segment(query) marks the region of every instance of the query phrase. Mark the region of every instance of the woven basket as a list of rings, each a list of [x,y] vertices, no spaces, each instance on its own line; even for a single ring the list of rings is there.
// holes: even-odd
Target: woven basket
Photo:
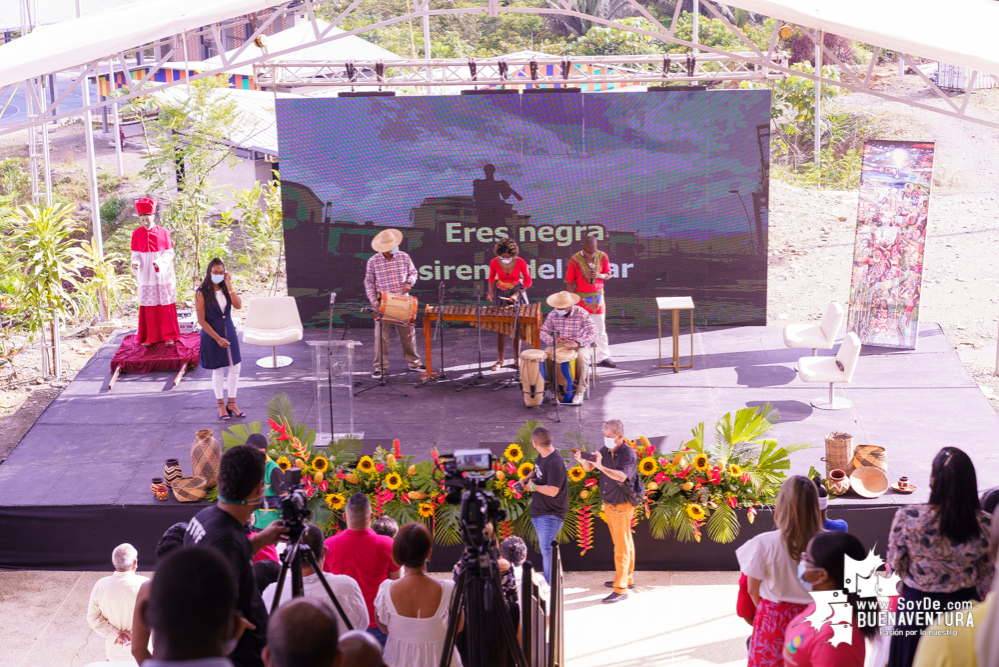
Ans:
[[[852,471],[853,467],[852,461],[854,454],[853,436],[849,434],[838,432],[831,432],[825,436],[825,451],[826,477],[828,478],[831,471],[838,469],[848,474]]]
[[[859,468],[867,466],[879,468],[883,472],[887,474],[888,470],[887,454],[884,447],[873,445],[858,445],[854,450],[853,464],[854,468]]]
[[[205,498],[206,492],[206,481],[203,477],[183,477],[173,483],[172,488],[176,499],[180,502],[197,502]]]
[[[191,458],[194,476],[204,478],[206,482],[206,489],[216,487],[222,450],[219,442],[215,438],[212,429],[202,429],[196,432],[196,440],[191,446]]]

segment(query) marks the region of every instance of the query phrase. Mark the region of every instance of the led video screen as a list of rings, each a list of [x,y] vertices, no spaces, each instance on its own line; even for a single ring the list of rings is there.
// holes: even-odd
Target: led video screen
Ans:
[[[656,322],[655,296],[692,296],[696,305],[695,320],[699,325],[765,324],[770,99],[768,90],[693,91],[278,99],[277,114],[289,294],[296,297],[306,326],[326,326],[331,292],[338,293],[333,321],[356,326],[370,323],[371,315],[358,312],[366,303],[363,281],[372,238],[384,228],[397,228],[406,235],[401,248],[412,256],[420,277],[412,292],[421,303],[437,303],[440,284],[445,286],[448,303],[471,303],[485,287],[495,242],[504,235],[516,240],[535,280],[528,296],[534,301],[566,288],[564,278],[570,256],[580,250],[582,237],[594,234],[611,261],[611,277],[606,283],[607,320],[610,325],[648,325]]]

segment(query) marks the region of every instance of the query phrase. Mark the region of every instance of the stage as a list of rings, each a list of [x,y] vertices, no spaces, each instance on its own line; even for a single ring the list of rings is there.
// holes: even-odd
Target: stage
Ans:
[[[627,435],[665,436],[667,449],[677,448],[700,420],[710,429],[722,414],[769,401],[781,411],[782,421],[770,434],[784,444],[808,440],[815,448],[792,454],[791,473],[805,473],[811,465],[824,472],[824,436],[831,431],[849,431],[857,444],[877,444],[887,448],[890,481],[905,474],[919,489],[912,495],[887,494],[869,501],[851,493],[830,503],[830,517],[845,519],[865,544],[883,554],[892,515],[899,505],[927,502],[930,461],[940,447],[953,444],[967,451],[977,466],[979,490],[999,484],[999,453],[994,445],[999,420],[937,325],[923,324],[915,352],[864,347],[852,384],[836,391],[855,402],[851,409],[831,412],[813,409],[808,400],[825,394],[828,387],[799,381],[792,367],[802,351],[784,348],[780,327],[703,328],[696,331],[693,370],[655,369],[658,348],[655,329],[613,329],[609,332],[616,369],[599,368],[596,387],[582,407],[561,407],[559,424],[551,408],[525,409],[519,388],[472,387],[456,393],[451,383],[414,388],[419,373],[406,373],[398,344],[393,340],[391,373],[399,373],[405,398],[380,387],[355,398],[355,429],[370,439],[400,438],[403,452],[425,460],[433,446],[444,452],[488,442],[509,442],[526,420],[537,419],[553,430],[557,445],[568,431],[581,431],[594,443],[602,442],[601,422],[612,417],[624,420]],[[120,377],[112,392],[107,391],[112,355],[126,332],[117,332],[37,421],[0,468],[0,567],[79,570],[106,569],[113,546],[128,540],[150,564],[157,538],[171,524],[191,516],[204,505],[156,501],[149,490],[150,478],[161,476],[166,458],[178,458],[186,474],[190,474],[190,448],[196,429],[213,428],[218,438],[229,423],[218,419],[208,371],[198,368],[173,389],[173,372]],[[271,349],[245,345],[238,403],[250,420],[265,420],[264,405],[279,391],[290,395],[299,421],[314,422],[318,408],[309,340],[326,340],[325,330],[307,330],[305,341],[280,348],[279,353],[294,358],[292,366],[270,371],[253,363]],[[773,524],[765,511],[751,527],[744,522],[738,542],[728,545],[651,540],[643,522],[636,531],[639,569],[702,570],[735,569],[734,546]],[[447,328],[445,359],[450,375],[474,373],[476,329]],[[609,534],[598,526],[593,550],[581,558],[574,542],[562,549],[568,570],[613,569]],[[355,368],[359,380],[370,377],[372,330],[352,330],[346,336],[363,342]],[[495,335],[483,332],[485,369],[495,360]],[[435,550],[434,569],[450,569],[453,549]],[[491,379],[513,374],[506,370],[485,374]],[[417,349],[423,351],[422,331],[418,328]]]

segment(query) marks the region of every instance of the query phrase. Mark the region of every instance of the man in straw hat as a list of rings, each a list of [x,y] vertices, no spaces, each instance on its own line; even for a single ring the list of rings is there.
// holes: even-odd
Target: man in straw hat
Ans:
[[[399,250],[403,237],[403,233],[396,229],[386,229],[377,234],[372,241],[372,247],[376,254],[368,260],[364,284],[367,297],[372,306],[377,312],[381,293],[408,294],[415,284],[418,275],[416,267],[408,254]],[[400,339],[404,356],[411,370],[424,370],[425,368],[416,350],[414,327],[398,324],[384,323],[376,316],[375,323],[375,349],[373,378],[380,381],[389,368],[387,356],[391,329],[395,328]]]
[[[581,405],[587,387],[590,359],[590,346],[596,338],[596,331],[589,313],[578,305],[580,295],[564,291],[549,295],[546,301],[553,309],[548,315],[541,328],[540,339],[544,344],[576,349],[579,380],[571,405]]]

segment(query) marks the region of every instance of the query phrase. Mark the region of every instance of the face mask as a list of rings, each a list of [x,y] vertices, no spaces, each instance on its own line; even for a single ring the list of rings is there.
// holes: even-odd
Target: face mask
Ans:
[[[399,248],[398,247],[394,247],[396,248],[393,248],[388,251],[391,255],[395,255],[399,252]]]
[[[220,284],[224,281],[225,277],[223,273],[223,275],[216,274],[212,274],[211,277],[213,283],[216,284]]]
[[[502,262],[505,266],[506,265],[512,264],[515,260],[515,258],[503,259],[505,258],[500,258],[501,264]]]
[[[797,576],[800,583],[804,589],[808,592],[812,592],[815,584],[811,582],[806,581],[803,577],[804,573],[811,570],[808,570],[804,562],[803,561],[798,563]]]
[[[605,445],[608,449],[612,450],[618,446],[615,438],[611,438],[605,437]]]

